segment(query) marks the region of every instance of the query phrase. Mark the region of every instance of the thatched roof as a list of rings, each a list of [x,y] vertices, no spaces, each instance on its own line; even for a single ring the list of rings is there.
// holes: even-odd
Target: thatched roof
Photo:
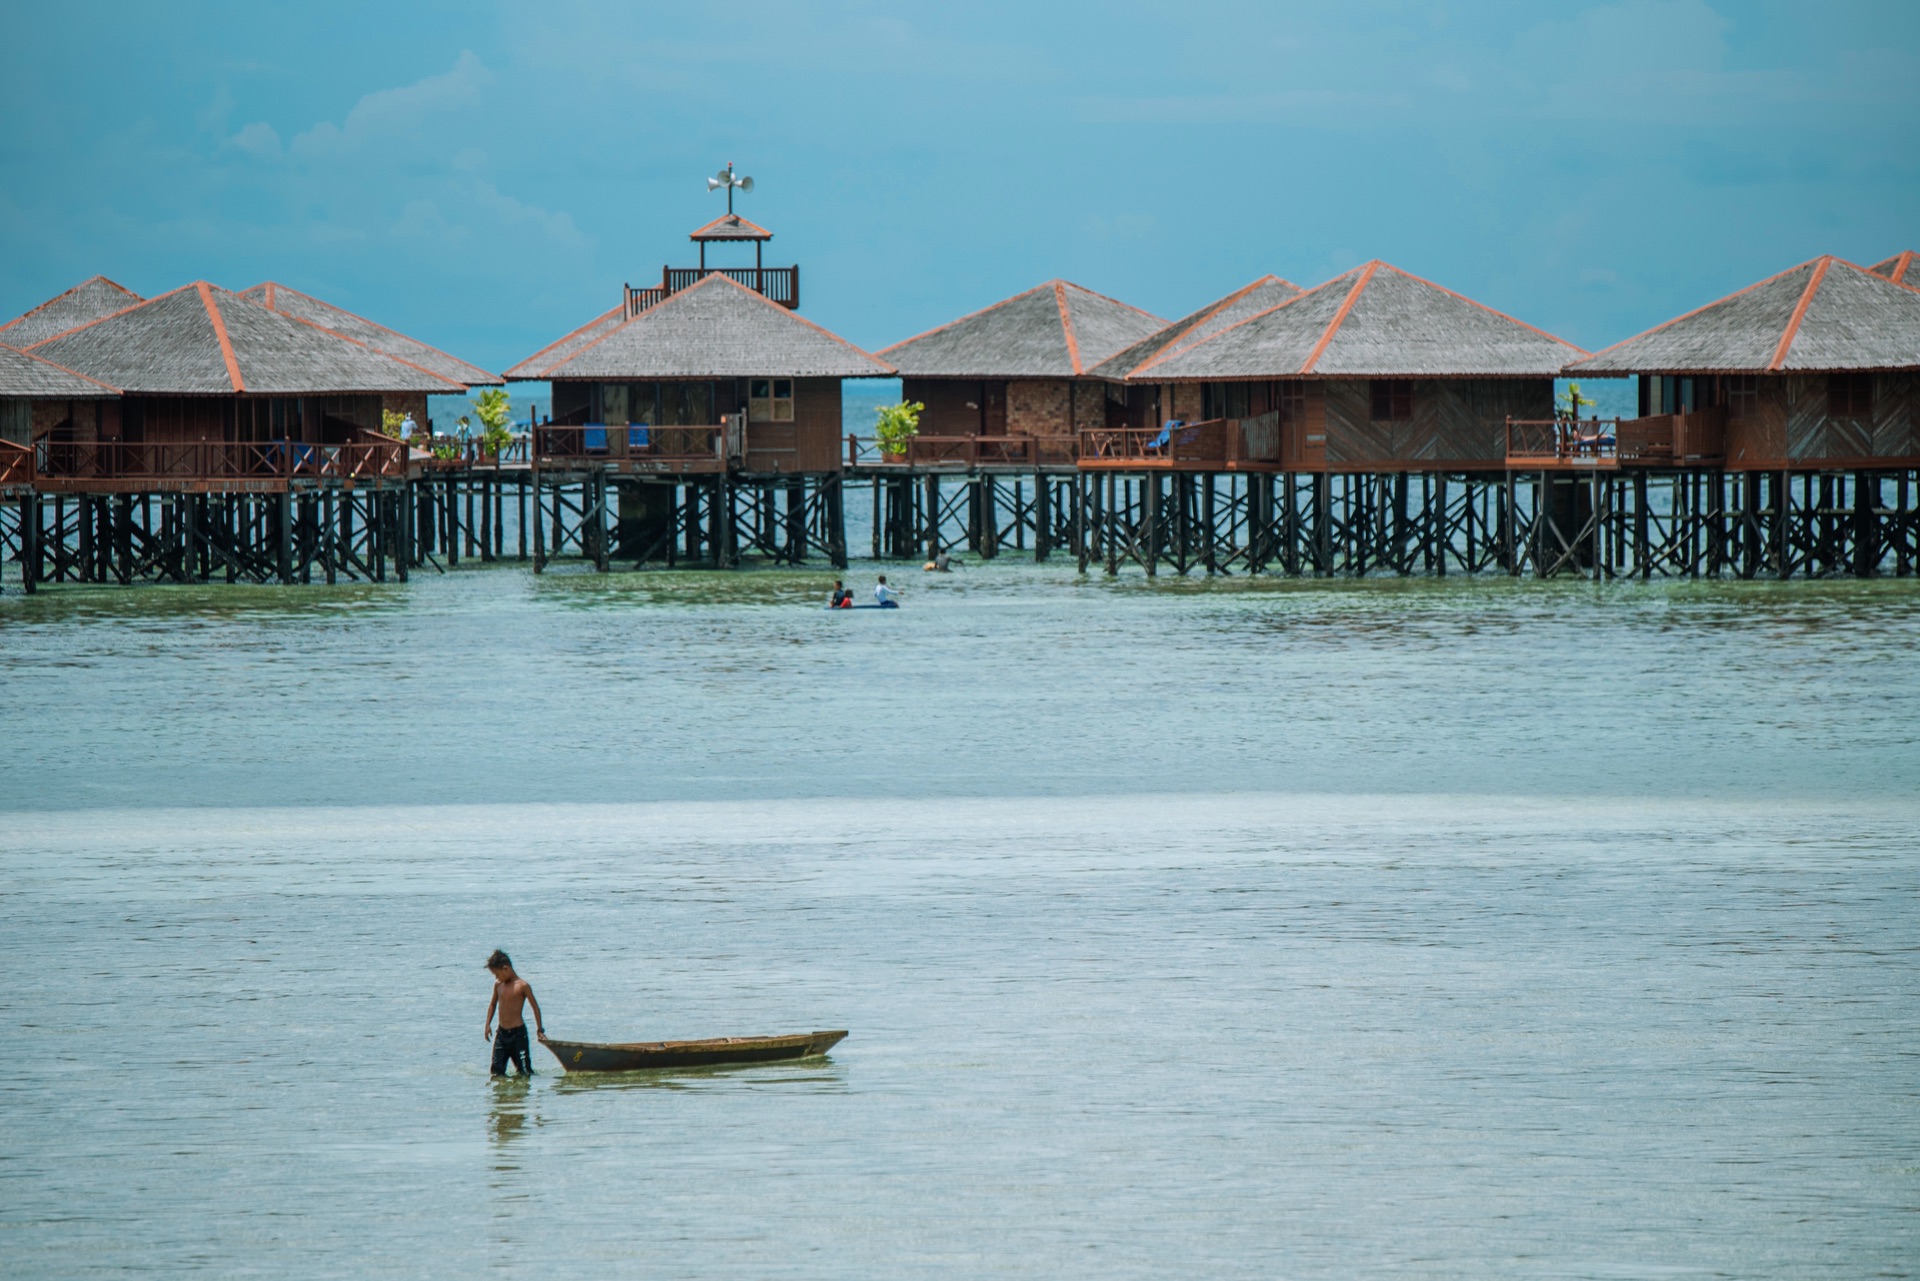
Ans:
[[[266,282],[241,292],[241,296],[290,318],[316,326],[417,368],[469,387],[501,384],[501,377],[408,336],[386,328],[346,310],[274,282]]]
[[[97,275],[0,327],[0,344],[22,348],[124,309],[143,301],[138,295],[103,276]]]
[[[629,317],[624,306],[617,306],[507,369],[504,376],[510,381],[534,380],[546,377],[544,370],[559,364],[619,326]]]
[[[1569,368],[1568,373],[1607,375],[1654,373],[1759,373],[1789,371],[1836,371],[1920,368],[1920,293],[1829,255],[1809,261],[1604,350]]]
[[[197,282],[34,345],[31,353],[132,393],[222,395],[243,392],[267,395],[311,395],[397,392],[460,393],[465,386],[396,360],[320,328],[294,320],[206,282]]]
[[[772,233],[735,214],[726,214],[703,226],[690,234],[690,241],[766,241],[772,239]]]
[[[1875,274],[1904,285],[1920,288],[1920,266],[1915,266],[1916,251],[1907,251],[1874,265],[1870,270]]]
[[[903,376],[996,379],[1069,378],[1082,376],[1118,353],[1165,328],[1167,321],[1066,281],[1054,280],[876,353],[898,367]]]
[[[108,399],[120,396],[118,389],[45,360],[0,344],[0,397],[54,400]]]
[[[1197,342],[1176,347],[1140,365],[1131,376],[1138,381],[1225,380],[1259,378],[1345,377],[1552,377],[1569,361],[1587,354],[1569,343],[1442,287],[1376,260]]]
[[[1300,287],[1274,275],[1269,274],[1216,301],[1118,353],[1089,370],[1093,376],[1121,380],[1142,364],[1174,348],[1183,347],[1202,340],[1230,326],[1299,295]]]
[[[625,319],[550,361],[547,352],[519,363],[507,372],[512,379],[631,379],[724,378],[761,376],[824,377],[885,377],[895,372],[891,366],[724,275],[711,275],[629,319]]]

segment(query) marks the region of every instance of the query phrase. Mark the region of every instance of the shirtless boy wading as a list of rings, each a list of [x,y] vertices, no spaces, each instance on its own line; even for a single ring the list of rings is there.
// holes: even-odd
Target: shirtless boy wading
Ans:
[[[486,966],[496,980],[488,1008],[483,1036],[493,1041],[491,1073],[496,1076],[504,1076],[510,1059],[522,1075],[532,1075],[530,1047],[524,1023],[523,1006],[530,1003],[535,1017],[537,1034],[544,1043],[544,1020],[529,983],[515,972],[510,959],[504,951],[497,950],[487,959]],[[493,1034],[493,1021],[497,1009],[500,1022],[498,1037]]]

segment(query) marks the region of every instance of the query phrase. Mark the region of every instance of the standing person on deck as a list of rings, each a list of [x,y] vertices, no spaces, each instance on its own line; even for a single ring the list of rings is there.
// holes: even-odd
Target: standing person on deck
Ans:
[[[523,1018],[523,1005],[531,1004],[536,1021],[537,1036],[544,1042],[544,1018],[529,983],[515,972],[509,957],[504,951],[496,949],[487,960],[486,967],[496,979],[488,1008],[483,1033],[485,1038],[493,1041],[491,1076],[504,1076],[509,1060],[513,1062],[522,1076],[532,1076],[530,1049]],[[495,1038],[492,1025],[496,1008],[500,1018],[499,1035]]]

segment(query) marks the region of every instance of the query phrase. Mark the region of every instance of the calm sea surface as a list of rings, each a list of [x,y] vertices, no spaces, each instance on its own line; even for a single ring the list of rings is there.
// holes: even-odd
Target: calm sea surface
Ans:
[[[12,1054],[0,1079],[0,1275],[653,1276],[1863,1277],[1920,1271],[1920,591],[1910,584],[1116,583],[1006,561],[937,579],[911,572],[905,610],[826,614],[820,574],[532,575],[507,567],[366,588],[66,590],[0,597],[0,1002]],[[499,944],[534,982],[554,1035],[613,1040],[851,1028],[829,1061],[740,1071],[563,1079],[544,1052],[532,1082],[487,1080],[483,955]]]

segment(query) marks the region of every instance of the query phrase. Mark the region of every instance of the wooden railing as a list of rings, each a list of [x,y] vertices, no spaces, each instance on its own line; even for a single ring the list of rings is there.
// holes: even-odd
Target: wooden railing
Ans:
[[[1620,421],[1619,426],[1620,455],[1622,460],[1648,463],[1672,461],[1710,461],[1723,458],[1725,453],[1726,409],[1717,406],[1701,410]]]
[[[1077,459],[1078,438],[1071,435],[978,434],[970,435],[919,435],[908,442],[905,451],[895,454],[883,452],[876,438],[849,434],[846,438],[848,464],[853,466],[954,467],[996,466],[1030,468],[1045,465],[1072,465]]]
[[[34,451],[29,447],[9,441],[0,441],[0,487],[26,485],[31,483],[34,473]]]
[[[35,444],[33,466],[37,481],[104,481],[142,483],[194,483],[284,479],[356,481],[406,476],[406,450],[400,442],[381,438],[327,446],[286,441],[246,443],[210,442],[81,442],[44,439]]]
[[[1617,457],[1617,422],[1611,419],[1580,419],[1524,420],[1509,417],[1506,421],[1506,459],[1510,465],[1611,465]]]
[[[1509,466],[1610,466],[1711,461],[1725,456],[1725,408],[1716,407],[1687,413],[1628,419],[1572,419],[1534,420],[1508,419],[1506,423],[1506,455]]]
[[[663,267],[661,282],[659,286],[626,287],[626,316],[631,317],[661,302],[673,294],[693,286],[708,276],[722,275],[790,309],[798,309],[799,302],[798,266],[785,267],[701,267],[681,268]]]
[[[1204,464],[1231,466],[1250,463],[1278,465],[1283,459],[1283,427],[1277,412],[1246,419],[1216,419],[1190,423],[1171,423],[1159,428],[1103,428],[1081,432],[1080,459],[1083,465],[1101,466]]]
[[[728,428],[724,425],[683,426],[591,425],[572,426],[543,425],[532,429],[532,455],[535,465],[559,465],[616,462],[622,460],[725,464]]]

